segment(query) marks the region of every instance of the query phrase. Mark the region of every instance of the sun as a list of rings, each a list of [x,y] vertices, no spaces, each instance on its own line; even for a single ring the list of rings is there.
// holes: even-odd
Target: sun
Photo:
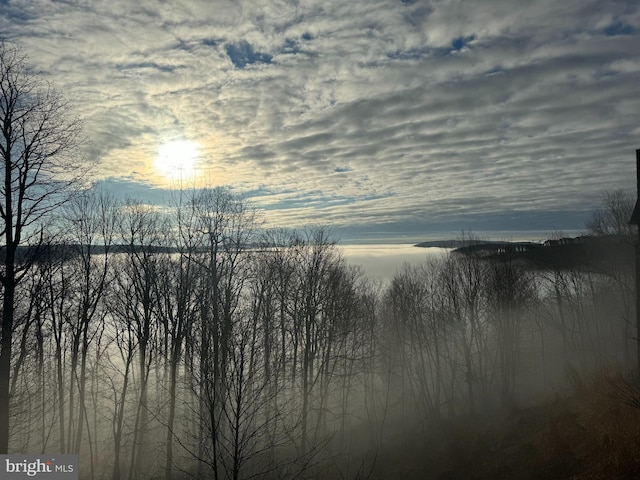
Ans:
[[[167,141],[159,146],[157,154],[154,161],[154,166],[157,172],[166,178],[174,180],[181,179],[186,179],[194,177],[196,168],[200,154],[198,144],[192,141],[185,140]]]

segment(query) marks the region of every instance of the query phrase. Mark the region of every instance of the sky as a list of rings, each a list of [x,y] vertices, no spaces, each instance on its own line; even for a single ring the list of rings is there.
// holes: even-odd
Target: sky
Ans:
[[[163,0],[0,0],[0,37],[21,44],[35,73],[66,95],[84,126],[83,155],[96,163],[94,178],[117,196],[131,196],[153,204],[164,203],[171,188],[228,185],[265,211],[266,226],[328,225],[342,241],[354,243],[415,242],[470,231],[487,236],[519,239],[581,229],[606,192],[620,188],[635,193],[635,149],[640,148],[640,3],[636,0],[469,1],[453,0],[251,0]]]

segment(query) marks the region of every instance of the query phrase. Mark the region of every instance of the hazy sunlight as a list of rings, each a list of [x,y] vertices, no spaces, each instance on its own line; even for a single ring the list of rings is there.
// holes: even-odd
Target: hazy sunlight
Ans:
[[[191,178],[195,176],[196,167],[199,159],[199,149],[197,143],[185,140],[179,141],[170,141],[163,144],[159,147],[157,156],[155,157],[154,164],[156,171],[161,175],[168,179],[174,180]]]

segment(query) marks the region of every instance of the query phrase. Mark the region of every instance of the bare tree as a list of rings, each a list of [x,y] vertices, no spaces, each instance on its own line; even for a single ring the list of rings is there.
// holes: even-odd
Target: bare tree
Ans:
[[[44,351],[42,327],[44,320],[46,308],[44,291],[46,287],[43,274],[47,268],[47,264],[39,261],[32,269],[32,274],[27,276],[18,286],[18,300],[14,315],[14,338],[18,347],[16,352],[14,344],[14,359],[12,363],[10,394],[12,405],[12,442],[18,451],[29,451],[37,446],[33,443],[38,441],[37,429],[42,426],[40,420],[44,418],[44,397],[42,376],[44,367],[43,361]],[[42,432],[42,445],[46,441]],[[39,419],[38,413],[43,414]]]
[[[0,233],[4,241],[0,247],[1,265],[0,282],[2,286],[2,325],[0,359],[0,454],[7,453],[9,444],[9,384],[16,284],[22,280],[32,264],[41,242],[37,226],[49,214],[66,199],[69,188],[78,178],[81,166],[76,160],[76,148],[79,136],[79,121],[69,118],[70,107],[58,93],[31,73],[27,66],[25,56],[18,47],[5,43],[0,43],[0,159],[3,178],[0,187]],[[25,250],[19,250],[20,246],[30,246]]]
[[[629,224],[635,203],[635,197],[629,193],[619,190],[610,192],[606,192],[600,207],[592,213],[586,224],[587,231],[590,235],[610,237],[613,243],[613,248],[608,248],[604,256],[601,251],[589,258],[598,272],[603,272],[612,283],[619,300],[615,303],[620,317],[619,325],[623,343],[624,361],[628,365],[630,361],[630,350],[635,322],[632,317],[634,303],[635,271],[633,258],[637,235],[634,226]]]
[[[635,200],[631,194],[620,189],[605,193],[601,207],[595,210],[587,221],[586,225],[588,233],[595,235],[614,235],[627,237],[633,242],[635,238],[634,226],[629,224],[629,219],[634,208]]]
[[[445,265],[440,259],[432,259],[417,266],[405,265],[393,278],[385,297],[388,323],[398,338],[388,343],[392,349],[390,359],[398,363],[401,370],[402,389],[400,393],[403,406],[411,399],[411,409],[417,413],[419,418],[431,420],[439,417],[443,397],[449,393],[444,390],[445,351],[444,346],[447,331],[444,319],[444,296],[442,276]]]
[[[113,340],[120,355],[113,361],[108,350],[104,353],[110,365],[110,371],[107,375],[111,389],[113,405],[112,430],[114,443],[114,454],[112,480],[121,480],[121,455],[124,432],[124,416],[134,357],[138,345],[134,326],[125,315],[115,318],[113,324]],[[122,365],[124,371],[120,371]]]
[[[458,337],[456,343],[461,350],[463,359],[462,363],[466,386],[470,413],[475,414],[479,402],[487,399],[487,382],[485,376],[487,372],[484,365],[488,351],[487,338],[485,301],[483,287],[486,276],[486,266],[478,256],[474,254],[464,257],[457,253],[451,253],[448,258],[446,267],[443,271],[442,280],[445,291],[445,297],[447,316],[450,320]]]
[[[312,411],[320,415],[320,409],[314,409],[314,388],[320,377],[322,361],[322,349],[327,346],[328,332],[330,326],[323,315],[323,310],[326,306],[326,283],[331,272],[341,259],[325,228],[309,228],[303,232],[304,240],[301,245],[296,246],[296,258],[297,284],[293,303],[294,361],[291,380],[295,383],[296,367],[299,360],[302,385],[301,392],[301,450],[305,453],[309,452],[312,424]],[[300,358],[296,349],[300,348]]]
[[[181,192],[176,206],[175,227],[175,244],[179,253],[173,258],[165,255],[164,261],[160,264],[157,301],[158,311],[163,323],[166,347],[165,352],[169,367],[168,404],[166,439],[165,478],[171,480],[174,466],[174,439],[177,435],[174,429],[176,422],[176,409],[178,405],[178,372],[184,356],[184,344],[192,328],[193,319],[198,315],[198,307],[195,296],[199,266],[196,258],[198,249],[203,245],[197,227],[197,215],[194,203],[191,198],[184,199]]]
[[[67,228],[67,236],[73,256],[62,266],[67,272],[67,280],[71,282],[70,301],[62,313],[71,333],[72,345],[68,440],[71,451],[79,453],[82,444],[83,428],[87,418],[86,395],[86,387],[88,359],[92,343],[104,326],[99,314],[103,304],[103,297],[111,280],[109,265],[111,260],[111,249],[115,232],[115,206],[112,198],[99,192],[89,191],[74,199],[65,210],[64,215]],[[77,385],[78,405],[73,403],[74,385]]]
[[[199,365],[197,399],[199,440],[198,467],[201,474],[206,456],[211,458],[210,466],[216,479],[221,473],[222,449],[225,436],[231,427],[230,419],[224,414],[230,397],[227,390],[230,384],[227,380],[233,375],[230,355],[234,354],[233,339],[239,324],[238,312],[245,283],[249,278],[250,255],[247,248],[252,242],[257,223],[256,211],[245,200],[228,189],[221,188],[208,188],[195,192],[190,201],[196,215],[196,229],[201,239],[203,247],[198,259],[200,274],[198,297],[199,321],[193,331],[197,337],[193,343],[199,343],[198,359],[192,362]]]
[[[498,258],[494,259],[488,263],[486,286],[490,312],[489,319],[495,330],[497,360],[500,377],[500,397],[504,407],[512,406],[519,372],[521,335],[522,323],[526,307],[530,307],[535,294],[534,277],[522,262],[518,262],[513,252],[507,251]]]
[[[153,345],[159,322],[156,302],[158,283],[158,267],[165,238],[166,223],[158,211],[149,206],[133,200],[128,200],[120,209],[118,226],[119,230],[119,239],[123,244],[124,251],[119,263],[119,274],[115,283],[115,290],[122,301],[114,303],[115,312],[124,322],[128,322],[134,330],[138,355],[138,368],[139,394],[134,423],[129,478],[139,478],[143,471],[143,462],[148,455],[147,435],[148,423],[148,388],[149,376],[154,355]]]

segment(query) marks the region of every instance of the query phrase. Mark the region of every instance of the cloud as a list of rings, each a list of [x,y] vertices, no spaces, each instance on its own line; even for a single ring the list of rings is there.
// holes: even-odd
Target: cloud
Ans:
[[[201,143],[203,179],[212,184],[229,184],[255,194],[255,200],[267,209],[271,224],[318,222],[360,231],[412,232],[473,227],[479,229],[574,228],[597,203],[603,190],[634,188],[633,152],[638,146],[640,98],[640,8],[634,1],[602,2],[594,0],[543,1],[517,4],[507,0],[482,2],[357,0],[353,1],[261,1],[91,2],[76,0],[61,2],[13,0],[0,6],[0,28],[8,39],[21,41],[36,71],[70,97],[90,139],[87,154],[99,160],[101,175],[164,187],[164,180],[152,171],[153,157],[163,140],[185,138]]]

